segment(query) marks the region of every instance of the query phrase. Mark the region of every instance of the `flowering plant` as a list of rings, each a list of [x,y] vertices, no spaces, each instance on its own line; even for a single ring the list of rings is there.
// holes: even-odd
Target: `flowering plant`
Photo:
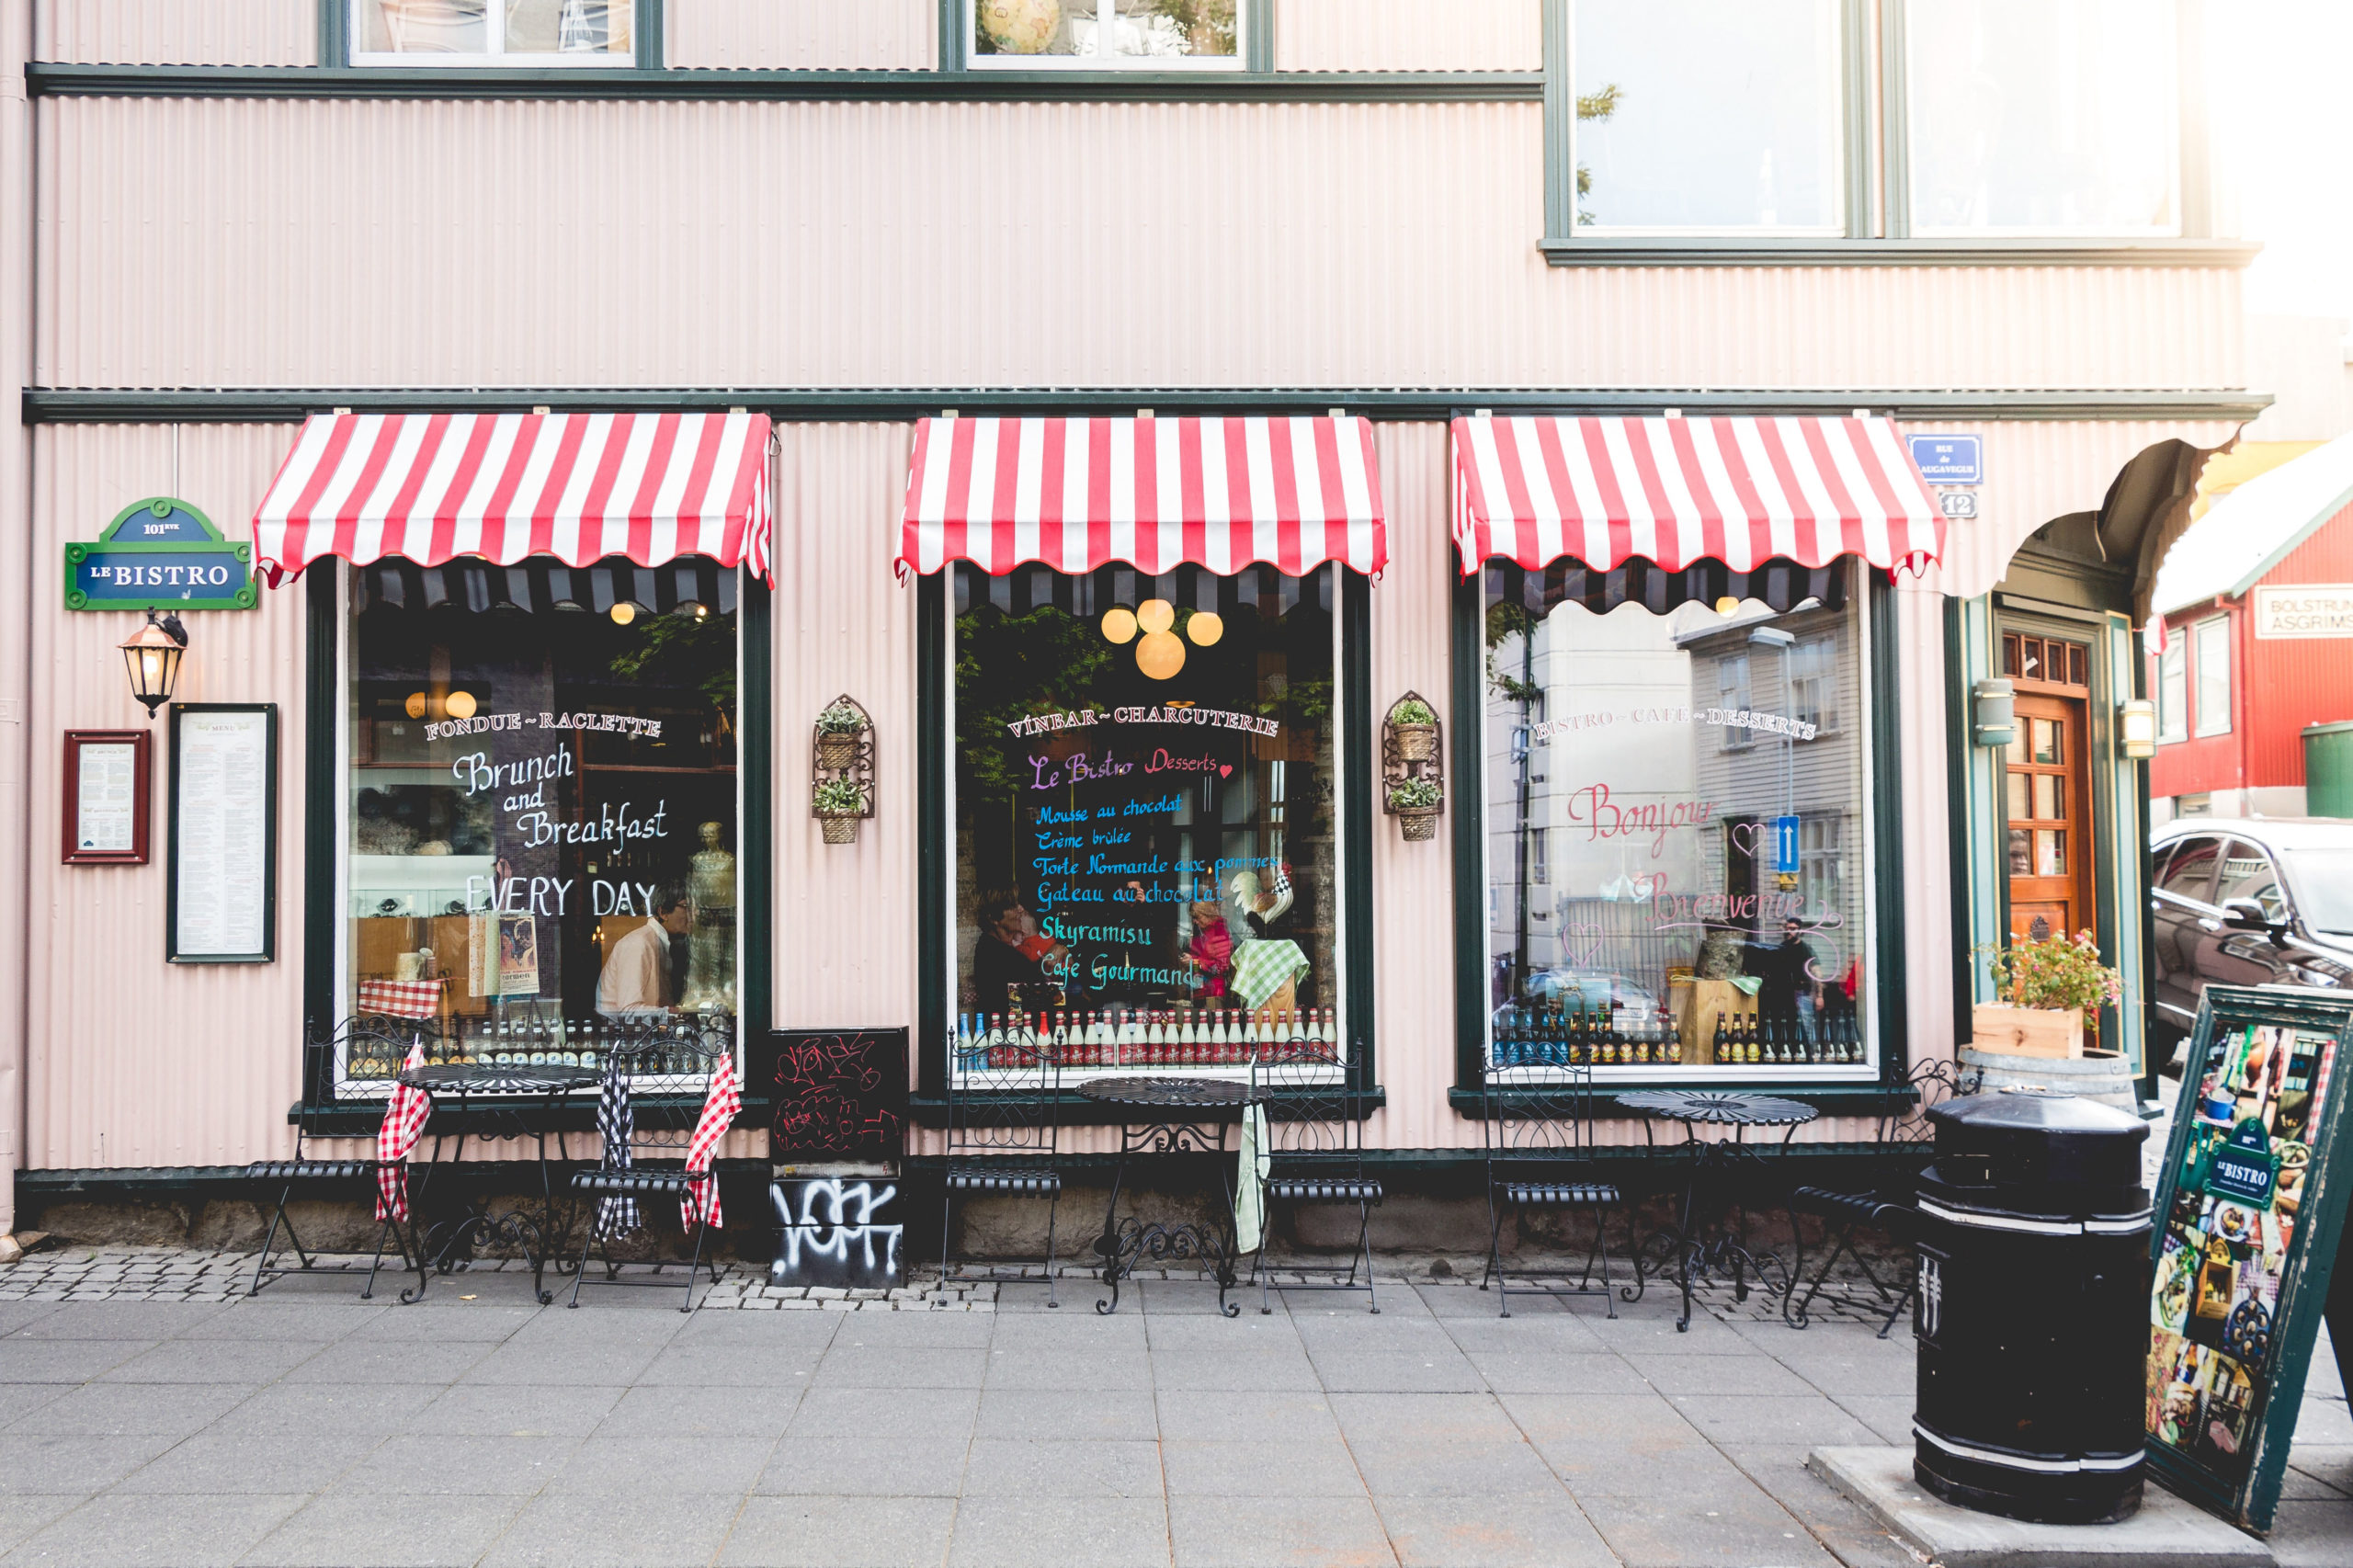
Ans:
[[[1426,810],[1438,806],[1442,801],[1442,792],[1437,781],[1417,777],[1404,780],[1392,787],[1388,794],[1389,804],[1394,809],[1410,811]]]
[[[1979,949],[1987,955],[1989,972],[1998,997],[2014,1006],[2063,1010],[2076,1007],[2094,1015],[2100,1006],[2119,1003],[2122,990],[2120,971],[2101,964],[2094,934],[2085,929],[2071,938],[2056,934],[2042,938],[2015,937],[2006,949],[1990,945]]]
[[[832,735],[847,735],[859,733],[868,727],[868,721],[860,710],[846,702],[835,702],[823,710],[816,720],[816,728],[822,733]]]
[[[849,778],[832,778],[816,785],[812,796],[814,809],[822,816],[856,816],[863,814],[867,806],[867,794],[862,785]]]

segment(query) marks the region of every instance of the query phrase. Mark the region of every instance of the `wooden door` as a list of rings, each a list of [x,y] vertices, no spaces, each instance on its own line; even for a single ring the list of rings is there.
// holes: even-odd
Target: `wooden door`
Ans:
[[[2023,692],[2016,699],[2017,733],[2006,754],[2010,918],[2012,936],[2070,934],[2093,926],[2090,868],[2092,835],[2086,786],[2086,706],[2081,699]]]

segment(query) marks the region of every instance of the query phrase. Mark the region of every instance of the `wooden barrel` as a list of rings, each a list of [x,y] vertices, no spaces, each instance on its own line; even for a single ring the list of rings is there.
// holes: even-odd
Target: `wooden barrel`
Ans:
[[[2031,1087],[2069,1094],[2131,1111],[2138,1110],[2137,1082],[2123,1053],[2088,1050],[2080,1058],[2055,1058],[2013,1054],[1962,1046],[1960,1054],[1964,1075],[1983,1070],[1983,1091],[1990,1092],[2007,1087]]]

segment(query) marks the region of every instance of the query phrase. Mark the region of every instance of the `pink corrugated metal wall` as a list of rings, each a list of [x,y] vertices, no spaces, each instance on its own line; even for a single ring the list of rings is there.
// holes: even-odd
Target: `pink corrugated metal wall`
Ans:
[[[33,1168],[233,1165],[291,1149],[284,1111],[298,1096],[302,958],[301,846],[304,819],[301,592],[266,592],[256,610],[194,616],[178,694],[190,701],[270,701],[280,705],[277,961],[261,965],[175,966],[164,962],[166,744],[162,720],[155,724],[152,862],[143,868],[60,866],[60,733],[68,728],[148,728],[144,711],[131,699],[116,644],[140,623],[134,613],[63,611],[63,545],[94,539],[122,507],[151,495],[175,494],[199,506],[233,539],[243,528],[292,438],[292,426],[39,426],[29,556],[36,576],[29,726],[40,741],[31,783],[29,904],[34,929],[28,976],[28,1165]]]
[[[937,0],[671,0],[665,12],[665,61],[673,67],[739,69],[933,69],[937,64],[939,7]]]
[[[44,62],[134,64],[313,65],[317,62],[318,0],[34,0],[33,60]]]
[[[1541,12],[1540,0],[1452,0],[1439,7],[1422,0],[1280,0],[1277,8],[1276,66],[1286,71],[1404,71],[1540,70],[1541,66]]]
[[[2228,387],[2242,384],[2238,275],[2224,268],[1549,268],[1541,259],[1542,114],[1535,104],[1360,105],[404,102],[74,98],[39,102],[39,382],[50,385],[1498,385],[1558,387]],[[1116,278],[1116,290],[1077,299],[1074,278]]]

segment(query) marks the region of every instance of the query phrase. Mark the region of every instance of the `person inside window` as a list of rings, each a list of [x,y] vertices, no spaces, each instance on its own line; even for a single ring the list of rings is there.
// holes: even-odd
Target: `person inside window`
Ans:
[[[687,889],[675,883],[657,892],[654,917],[613,942],[600,973],[597,996],[597,1013],[610,1018],[674,1012],[676,995],[673,982],[671,939],[690,933],[694,925],[694,910]]]
[[[1070,953],[1063,944],[1041,936],[1036,917],[1015,893],[994,893],[982,901],[978,909],[979,927],[972,964],[976,1005],[984,1012],[1046,1006],[1045,986],[1058,976]]]
[[[1779,946],[1756,946],[1749,954],[1748,971],[1759,979],[1758,1011],[1763,1021],[1790,1030],[1794,1037],[1811,1042],[1815,1039],[1816,992],[1820,983],[1813,971],[1814,954],[1802,937],[1802,924],[1792,917],[1785,920]]]

